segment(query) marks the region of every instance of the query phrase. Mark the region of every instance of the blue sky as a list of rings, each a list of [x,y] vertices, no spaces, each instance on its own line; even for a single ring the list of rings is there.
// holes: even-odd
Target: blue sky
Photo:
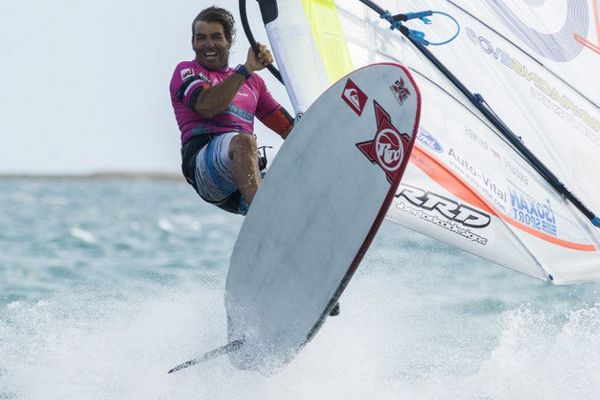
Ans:
[[[179,172],[179,134],[170,103],[168,85],[173,69],[179,61],[193,58],[190,42],[190,23],[200,10],[216,3],[188,0],[178,1],[106,0],[94,2],[79,0],[24,0],[17,2],[7,1],[0,4],[0,89],[0,139],[0,173],[70,174],[103,171],[142,171]],[[216,4],[233,11],[238,21],[238,37],[230,59],[232,66],[244,62],[248,45],[238,19],[237,0],[225,0]],[[267,42],[256,1],[248,1],[249,16],[254,33],[258,40]],[[291,109],[284,88],[265,70],[260,73],[275,96],[286,108]],[[280,139],[257,122],[256,129],[261,144],[279,145]]]

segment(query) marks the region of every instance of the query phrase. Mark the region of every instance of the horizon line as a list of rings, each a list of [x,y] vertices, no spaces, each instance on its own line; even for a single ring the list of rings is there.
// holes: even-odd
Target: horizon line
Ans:
[[[180,172],[138,171],[106,171],[102,172],[98,171],[97,172],[65,173],[40,173],[18,172],[14,173],[4,172],[0,172],[0,180],[9,179],[29,179],[33,180],[50,179],[129,179],[152,180],[159,180],[180,181],[185,182],[184,178]]]

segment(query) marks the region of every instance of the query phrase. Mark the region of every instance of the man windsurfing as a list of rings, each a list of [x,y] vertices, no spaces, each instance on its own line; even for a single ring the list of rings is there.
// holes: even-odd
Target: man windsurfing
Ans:
[[[258,53],[249,48],[246,62],[232,69],[229,65],[230,50],[235,36],[235,23],[232,14],[225,9],[213,6],[201,11],[192,23],[192,47],[195,53],[194,60],[180,62],[175,69],[170,84],[171,99],[181,136],[182,171],[187,180],[204,200],[230,212],[245,215],[259,186],[260,178],[257,144],[253,133],[255,116],[285,140],[293,126],[293,120],[287,111],[272,97],[263,80],[255,73],[273,62],[273,58],[266,46],[258,43]]]

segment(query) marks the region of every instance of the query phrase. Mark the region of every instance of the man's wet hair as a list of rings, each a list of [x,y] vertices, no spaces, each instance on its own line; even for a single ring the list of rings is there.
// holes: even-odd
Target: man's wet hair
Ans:
[[[214,6],[211,6],[201,11],[192,22],[192,34],[195,35],[195,25],[197,21],[210,22],[217,22],[222,25],[226,40],[232,45],[236,33],[235,28],[235,21],[233,15],[228,10]]]

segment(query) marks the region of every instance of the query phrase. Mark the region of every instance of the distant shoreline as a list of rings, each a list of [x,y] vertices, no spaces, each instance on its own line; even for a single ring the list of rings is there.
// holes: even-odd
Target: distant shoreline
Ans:
[[[158,172],[116,172],[102,172],[74,174],[41,174],[17,173],[13,174],[9,173],[0,173],[0,180],[85,180],[149,180],[172,181],[186,182],[182,175],[178,173]]]

